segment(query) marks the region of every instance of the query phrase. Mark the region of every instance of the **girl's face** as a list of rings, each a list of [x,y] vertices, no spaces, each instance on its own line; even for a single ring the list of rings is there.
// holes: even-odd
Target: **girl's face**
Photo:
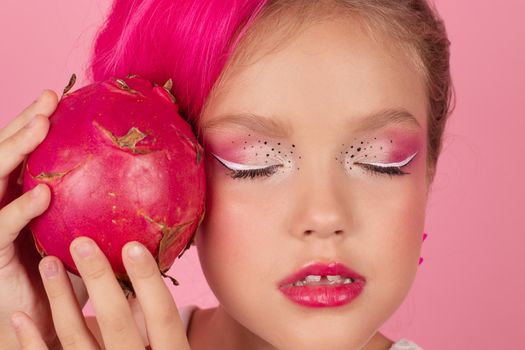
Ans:
[[[272,54],[262,55],[253,64],[236,66],[210,99],[201,120],[208,182],[207,213],[195,239],[205,278],[220,302],[219,311],[227,327],[251,350],[266,342],[280,349],[356,349],[364,345],[401,304],[415,277],[422,239],[427,192],[426,171],[426,98],[423,80],[400,50],[390,49],[376,42],[347,20],[325,21],[308,27]],[[279,281],[310,262],[341,262],[367,279],[360,295],[350,303],[335,307],[306,307],[294,303],[279,290]],[[265,175],[253,177],[227,169],[263,168],[274,165]],[[367,165],[383,166],[402,166],[405,175],[384,174]]]

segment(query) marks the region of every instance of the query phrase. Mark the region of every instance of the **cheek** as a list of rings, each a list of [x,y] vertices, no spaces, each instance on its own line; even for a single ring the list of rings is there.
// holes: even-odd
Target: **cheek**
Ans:
[[[270,232],[278,232],[273,228],[266,227],[266,210],[264,202],[257,199],[255,195],[244,194],[242,197],[233,195],[230,185],[222,184],[223,180],[215,178],[214,183],[208,188],[207,213],[196,238],[196,243],[202,268],[211,289],[221,301],[228,298],[229,294],[246,290],[246,285],[238,285],[240,281],[248,281],[255,271],[265,271],[259,260],[265,261],[271,261],[272,250],[268,247],[273,244],[272,239],[268,239]]]
[[[372,214],[375,218],[369,221],[375,226],[372,230],[377,236],[377,240],[381,240],[384,242],[377,242],[377,247],[382,250],[381,255],[385,258],[384,265],[393,267],[409,265],[418,260],[417,254],[422,242],[422,234],[424,229],[426,198],[425,192],[418,186],[408,183],[404,190],[400,190],[396,195],[391,197],[385,196],[382,203],[378,203],[376,212]]]
[[[374,234],[374,241],[369,244],[375,255],[370,260],[374,268],[373,275],[376,286],[375,291],[378,300],[386,300],[390,302],[381,306],[386,310],[394,311],[406,296],[414,280],[417,270],[424,227],[425,209],[424,197],[418,191],[404,193],[403,197],[394,202],[387,203],[376,214],[376,223],[371,230]]]

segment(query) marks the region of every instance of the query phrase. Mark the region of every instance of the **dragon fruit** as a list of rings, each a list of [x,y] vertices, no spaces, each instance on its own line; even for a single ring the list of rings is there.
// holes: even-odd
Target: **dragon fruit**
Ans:
[[[29,227],[33,235],[36,247],[41,256],[52,255],[61,259],[67,270],[79,275],[69,251],[72,240],[79,236],[88,236],[96,242],[108,259],[124,291],[134,293],[121,258],[121,250],[125,243],[136,240],[144,244],[156,259],[159,269],[163,276],[171,266],[190,246],[196,231],[205,216],[205,176],[202,158],[203,150],[193,133],[191,126],[179,115],[177,102],[171,93],[172,81],[168,80],[164,86],[159,86],[137,75],[129,75],[124,78],[113,78],[89,85],[69,93],[76,79],[74,73],[50,119],[50,128],[46,139],[28,156],[23,171],[23,192],[28,191],[43,182],[51,188],[51,202],[47,211],[30,222]],[[174,284],[179,284],[171,277]]]

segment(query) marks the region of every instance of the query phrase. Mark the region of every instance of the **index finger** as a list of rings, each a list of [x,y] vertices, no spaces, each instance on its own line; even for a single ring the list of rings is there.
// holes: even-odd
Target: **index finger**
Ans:
[[[190,348],[185,329],[172,296],[165,284],[162,278],[155,260],[148,250],[143,245],[138,242],[129,242],[124,247],[122,251],[122,259],[134,288],[140,305],[143,311],[148,336],[152,349],[159,350],[171,349],[184,350]]]
[[[137,328],[127,301],[121,288],[114,274],[109,261],[94,241],[87,237],[79,237],[72,241],[70,251],[76,266],[87,288],[96,316],[100,329],[104,343],[107,349],[137,349],[144,348],[142,339]]]
[[[39,114],[48,117],[55,111],[58,103],[58,95],[52,90],[44,89],[39,98],[25,108],[21,113],[9,122],[5,127],[0,129],[0,143],[18,131],[32,119],[35,115]]]

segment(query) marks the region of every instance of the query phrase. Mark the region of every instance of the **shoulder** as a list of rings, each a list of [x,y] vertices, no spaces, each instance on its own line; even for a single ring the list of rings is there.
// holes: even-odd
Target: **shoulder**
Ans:
[[[423,350],[422,348],[417,345],[417,344],[407,339],[403,338],[395,342],[389,349],[390,350]]]

